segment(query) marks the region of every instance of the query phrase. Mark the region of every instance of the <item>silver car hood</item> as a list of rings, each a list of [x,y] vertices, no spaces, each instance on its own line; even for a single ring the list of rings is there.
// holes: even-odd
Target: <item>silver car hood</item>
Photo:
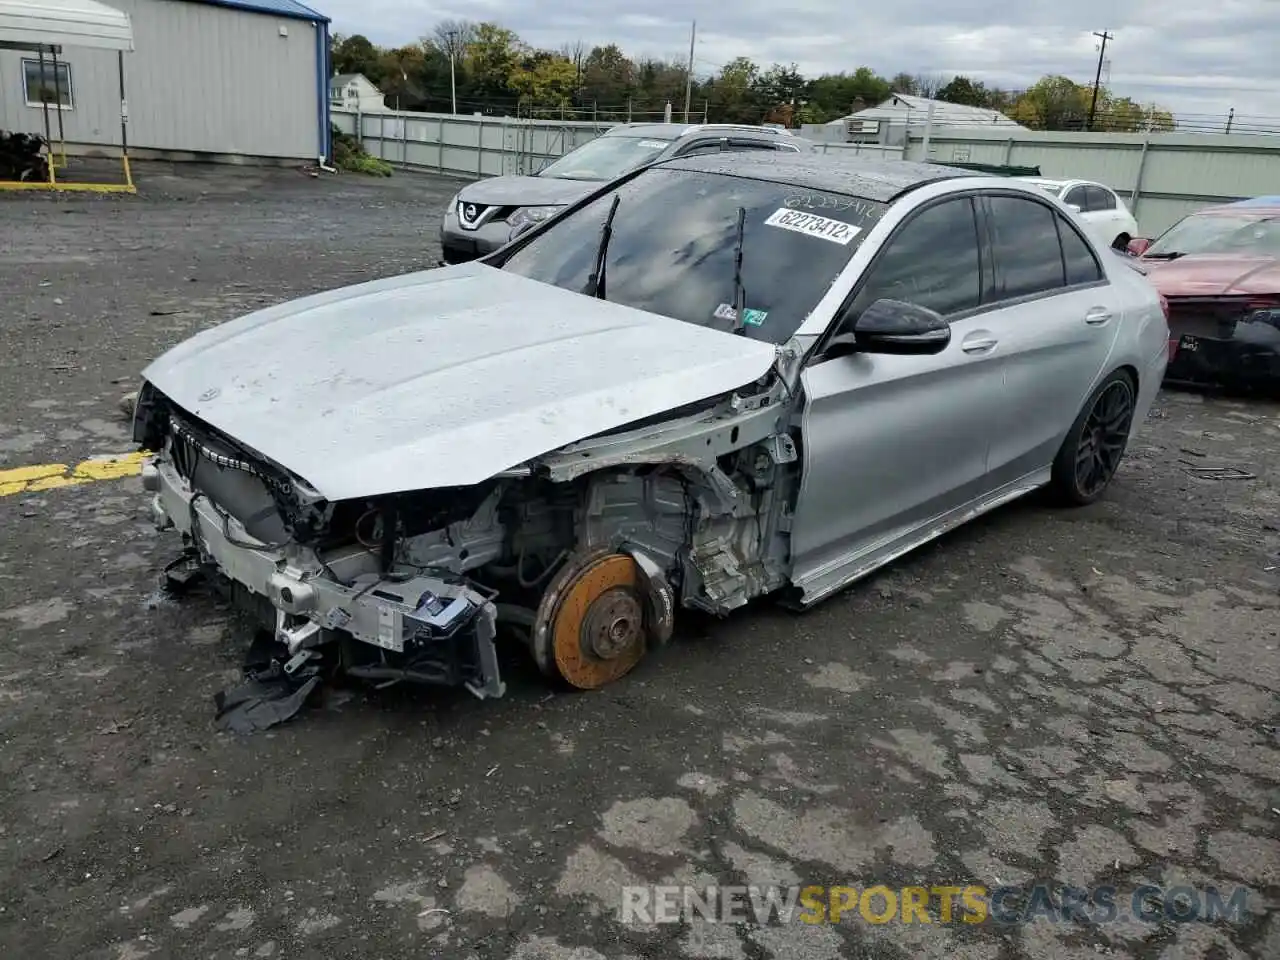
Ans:
[[[568,204],[602,186],[601,182],[530,176],[500,176],[481,180],[465,186],[459,194],[460,201],[491,206],[528,206]]]
[[[480,482],[503,470],[573,442],[744,386],[769,372],[777,351],[772,345],[585,296],[474,262],[346,287],[268,308],[204,331],[163,354],[142,375],[180,407],[313,485],[326,499],[337,500]]]

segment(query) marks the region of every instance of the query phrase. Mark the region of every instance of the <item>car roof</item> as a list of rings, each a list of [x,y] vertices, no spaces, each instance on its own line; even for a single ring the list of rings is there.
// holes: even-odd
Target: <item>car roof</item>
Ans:
[[[980,173],[937,164],[900,160],[884,160],[855,156],[767,151],[762,153],[736,153],[728,156],[713,154],[665,160],[653,165],[657,168],[726,175],[768,181],[800,188],[843,194],[877,202],[890,202],[905,192],[928,183],[963,177],[982,177]]]
[[[784,138],[795,137],[789,130],[742,124],[722,124],[642,123],[637,122],[618,125],[608,129],[600,136],[636,136],[656,139],[673,140],[699,132],[738,132]]]

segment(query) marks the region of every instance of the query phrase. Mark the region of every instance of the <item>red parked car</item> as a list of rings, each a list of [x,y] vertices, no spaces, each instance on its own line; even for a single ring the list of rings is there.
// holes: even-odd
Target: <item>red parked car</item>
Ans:
[[[1169,304],[1170,356],[1165,382],[1274,391],[1280,390],[1280,195],[1206,208],[1180,220],[1156,240],[1134,239],[1127,249]]]

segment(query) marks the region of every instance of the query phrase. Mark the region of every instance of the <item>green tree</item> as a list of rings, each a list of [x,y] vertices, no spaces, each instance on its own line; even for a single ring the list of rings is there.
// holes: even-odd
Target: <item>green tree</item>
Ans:
[[[977,107],[988,107],[992,105],[992,99],[990,91],[982,83],[963,76],[955,76],[937,92],[936,99],[952,103]]]
[[[1082,130],[1086,124],[1092,92],[1091,88],[1082,86],[1065,76],[1055,75],[1043,77],[1019,96],[1011,111],[1011,118],[1020,123],[1033,129],[1056,130]]]
[[[1155,106],[1145,106],[1129,98],[1113,96],[1103,87],[1099,92],[1099,102],[1093,129],[1100,132],[1139,132],[1146,131],[1167,132],[1176,128],[1172,114]]]
[[[892,94],[890,83],[866,66],[856,68],[853,74],[828,74],[817,77],[807,85],[806,96],[808,103],[802,112],[803,122],[823,123],[881,103]]]
[[[509,87],[518,94],[530,115],[552,117],[568,109],[577,85],[578,74],[575,64],[567,58],[557,55],[540,52],[524,59],[509,76]]]
[[[336,73],[342,74],[359,73],[363,74],[376,84],[381,80],[378,63],[382,51],[364,36],[358,34],[350,36],[336,34],[331,38],[330,55],[332,70]]]
[[[759,123],[763,114],[757,95],[757,84],[760,74],[758,66],[748,58],[738,57],[724,65],[709,85],[706,95],[710,109],[717,122],[738,123]]]
[[[766,71],[758,76],[756,83],[759,98],[766,104],[772,106],[796,102],[803,98],[807,81],[800,73],[796,64],[783,65],[775,63]]]
[[[669,63],[654,59],[646,59],[636,64],[637,98],[643,105],[639,110],[651,114],[648,119],[659,119],[665,104],[671,102],[674,120],[682,120],[685,97],[687,71],[684,65]],[[705,88],[695,86],[690,110],[697,111],[707,92]]]
[[[512,31],[492,22],[483,22],[476,26],[473,37],[467,45],[467,62],[473,92],[476,97],[495,99],[505,102],[511,101],[510,78],[520,63],[523,47],[517,35]]]
[[[636,92],[637,73],[635,64],[614,44],[592,48],[583,61],[581,94],[583,102],[589,104],[593,103],[608,110],[614,110],[625,105],[626,101],[633,98]]]

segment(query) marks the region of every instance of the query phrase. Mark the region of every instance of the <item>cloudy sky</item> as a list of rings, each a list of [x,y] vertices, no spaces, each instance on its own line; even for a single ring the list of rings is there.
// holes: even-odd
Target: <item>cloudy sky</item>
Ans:
[[[588,45],[615,42],[629,54],[684,60],[688,55],[690,20],[697,18],[696,71],[708,74],[735,56],[747,56],[764,65],[795,62],[805,74],[846,70],[865,64],[888,76],[897,72],[968,75],[1002,87],[1024,86],[1047,73],[1063,73],[1082,83],[1092,83],[1098,55],[1094,31],[1108,30],[1109,85],[1115,93],[1170,108],[1185,118],[1235,115],[1268,118],[1280,126],[1280,0],[1024,0],[1020,4],[987,0],[897,0],[867,5],[840,0],[757,0],[677,2],[673,0],[555,0],[312,0],[311,5],[332,18],[335,32],[362,33],[378,44],[393,45],[416,40],[442,19],[495,20],[516,31],[529,44],[553,49],[578,39]]]

